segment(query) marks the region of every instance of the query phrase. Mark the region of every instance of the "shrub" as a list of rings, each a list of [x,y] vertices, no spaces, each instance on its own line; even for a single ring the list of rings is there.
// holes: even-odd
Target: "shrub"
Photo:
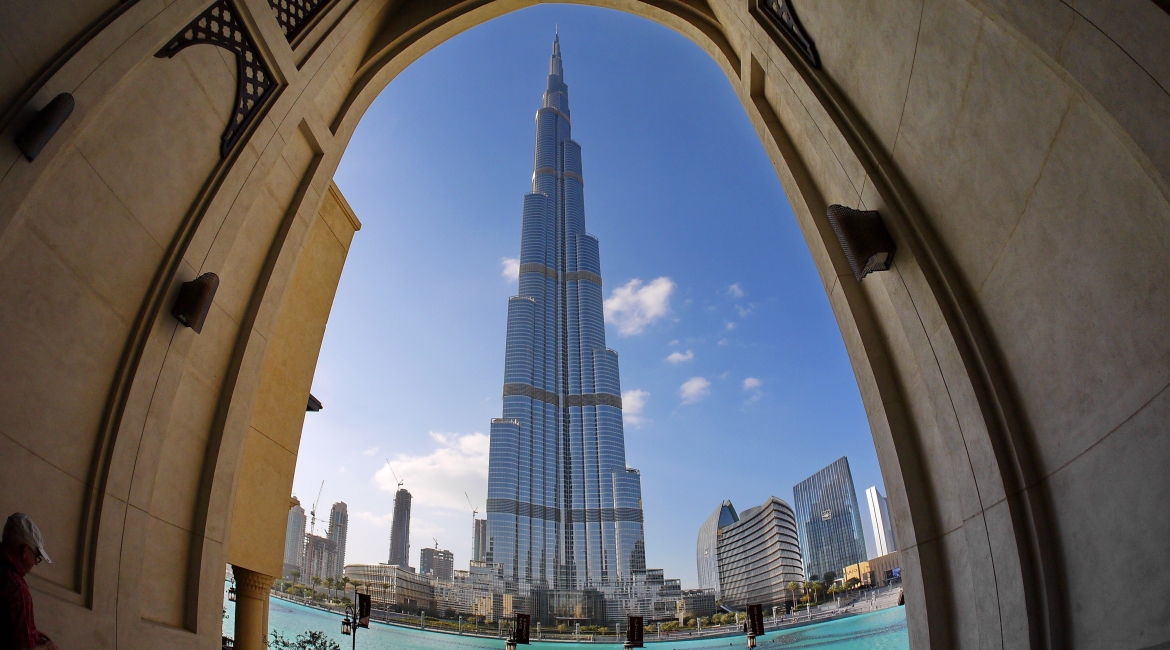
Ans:
[[[340,645],[321,631],[309,631],[298,635],[294,641],[287,640],[278,632],[272,630],[269,648],[280,650],[341,650]]]

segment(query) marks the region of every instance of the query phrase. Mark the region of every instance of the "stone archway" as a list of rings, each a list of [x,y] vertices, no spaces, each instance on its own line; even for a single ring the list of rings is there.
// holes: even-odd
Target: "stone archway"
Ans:
[[[690,37],[724,69],[775,164],[830,297],[863,395],[905,556],[912,646],[921,647],[1153,648],[1170,641],[1164,596],[1128,601],[1128,583],[1166,579],[1168,520],[1156,509],[1167,497],[1170,275],[1165,263],[1170,233],[1170,56],[1170,17],[1157,2],[1135,1],[1124,10],[1095,5],[949,0],[796,3],[805,36],[816,46],[820,68],[749,0],[612,0],[593,3],[653,19]],[[76,0],[54,6],[19,2],[5,9],[0,156],[0,370],[3,507],[32,513],[53,542],[55,563],[32,579],[41,624],[67,647],[207,647],[217,643],[224,562],[261,576],[249,589],[260,597],[284,533],[232,525],[242,513],[265,515],[287,495],[304,399],[265,400],[271,385],[307,388],[332,292],[350,225],[328,209],[330,178],[363,111],[399,70],[456,33],[531,2],[339,0],[293,3],[322,9],[296,25],[262,0]],[[899,249],[892,269],[856,282],[824,214],[833,203],[879,210]],[[181,282],[215,271],[222,281],[202,334],[180,326],[169,313]],[[63,91],[77,100],[71,116],[31,163],[12,144],[38,110]],[[177,48],[211,5],[228,12],[234,45]],[[237,70],[258,81],[237,105]],[[278,354],[295,340],[311,354],[290,360]],[[224,116],[239,114],[239,128],[225,130]]]

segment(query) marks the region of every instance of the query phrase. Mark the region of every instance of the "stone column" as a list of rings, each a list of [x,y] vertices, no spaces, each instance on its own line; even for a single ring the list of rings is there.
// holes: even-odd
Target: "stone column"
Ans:
[[[273,577],[237,566],[232,565],[237,593],[234,638],[236,650],[265,650],[268,633],[268,613],[270,589],[274,582]]]

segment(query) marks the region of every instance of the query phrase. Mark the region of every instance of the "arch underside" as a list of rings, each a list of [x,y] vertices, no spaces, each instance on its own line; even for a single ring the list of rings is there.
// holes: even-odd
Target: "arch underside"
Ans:
[[[821,58],[818,69],[749,0],[610,0],[588,3],[634,13],[677,30],[713,57],[739,95],[788,194],[836,315],[867,410],[902,552],[912,647],[1153,648],[1170,642],[1165,595],[1131,600],[1130,586],[1170,578],[1169,521],[1158,508],[1170,495],[1165,459],[1170,453],[1170,273],[1165,262],[1170,244],[1170,16],[1152,1],[1116,8],[970,0],[796,2],[800,20]],[[329,206],[330,180],[359,120],[378,93],[406,66],[453,35],[533,2],[331,0],[290,39],[266,0],[233,0],[239,22],[276,81],[253,109],[239,105],[236,54],[210,45],[188,47],[165,59],[154,55],[212,3],[208,0],[76,1],[9,9],[0,79],[3,174],[0,184],[0,389],[8,406],[0,415],[2,506],[31,513],[53,541],[55,562],[32,576],[40,623],[64,647],[208,647],[218,642],[224,563],[271,576],[284,544],[284,512],[249,531],[232,524],[241,511],[271,511],[288,497],[306,394],[336,280],[306,284],[323,262],[317,250],[345,227]],[[880,212],[898,247],[892,268],[856,281],[825,214],[830,203]],[[40,155],[28,162],[12,143],[33,113],[60,92],[72,92],[78,107]],[[180,327],[169,312],[180,283],[212,270],[222,281],[202,334]],[[247,121],[233,147],[220,155],[225,116],[243,113]],[[294,341],[313,358],[278,363]],[[285,403],[272,396],[289,384],[298,387]]]

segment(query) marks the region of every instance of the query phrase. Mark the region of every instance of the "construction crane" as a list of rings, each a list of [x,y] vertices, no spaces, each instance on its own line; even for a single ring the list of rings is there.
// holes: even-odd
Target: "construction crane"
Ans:
[[[465,491],[465,497],[469,505],[472,509],[473,520],[475,520],[476,516],[478,512],[478,508],[472,504],[468,495]]]
[[[311,518],[310,535],[315,534],[316,512],[318,506],[325,481],[323,480],[319,489],[319,492],[311,510]]]
[[[434,540],[435,544],[435,548],[436,550],[439,549],[439,544],[437,538],[431,538]]]
[[[386,461],[387,467],[391,470],[392,476],[396,479],[398,489],[401,490],[404,483],[401,479],[399,479],[393,469],[393,468],[388,459]]]

